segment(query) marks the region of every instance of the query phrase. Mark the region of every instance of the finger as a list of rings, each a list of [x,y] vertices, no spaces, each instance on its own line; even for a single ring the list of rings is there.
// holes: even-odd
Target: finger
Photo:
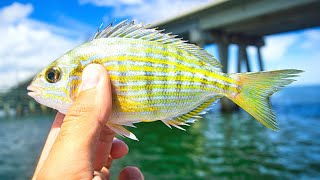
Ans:
[[[118,139],[114,139],[113,141],[111,150],[110,155],[112,158],[113,159],[118,159],[124,156],[128,153],[129,149],[127,145],[122,141]]]
[[[110,178],[110,174],[108,169],[103,168],[101,171],[94,171],[94,172],[93,176],[94,175],[92,179],[95,180],[108,180]]]
[[[104,165],[105,167],[110,168],[112,163],[113,159],[118,159],[124,156],[128,153],[128,146],[122,141],[118,139],[114,138],[112,145],[112,147],[111,149],[110,154],[107,159]]]
[[[105,179],[110,179],[110,172],[108,168],[104,167],[103,167],[100,172],[107,178]]]
[[[144,180],[144,177],[140,170],[136,167],[133,167],[129,166],[125,168],[120,172],[119,177],[118,179],[121,180]]]
[[[48,166],[47,171],[51,166],[58,167],[54,170],[54,174],[65,174],[62,172],[67,172],[70,174],[76,174],[80,169],[83,175],[85,171],[87,176],[92,176],[93,170],[93,165],[96,149],[96,147],[101,130],[111,114],[111,105],[112,101],[110,80],[104,67],[98,64],[87,65],[83,72],[82,81],[80,88],[80,92],[74,103],[70,108],[65,118],[55,142],[54,143],[46,161],[44,167]],[[82,163],[75,164],[80,161]],[[70,167],[72,169],[66,169]]]
[[[105,164],[104,163],[104,167],[110,169],[113,162],[113,158],[112,160],[111,156],[109,156]]]
[[[65,116],[64,114],[58,112],[52,125],[50,130],[46,141],[43,149],[40,156],[35,172],[33,177],[35,178],[42,167],[44,162],[47,158],[50,150],[60,130],[61,125]]]
[[[99,170],[104,166],[104,164],[110,153],[111,148],[113,139],[115,134],[114,133],[111,129],[106,126],[104,126],[101,131],[99,139],[97,146],[96,156],[94,166],[94,170],[98,171]]]

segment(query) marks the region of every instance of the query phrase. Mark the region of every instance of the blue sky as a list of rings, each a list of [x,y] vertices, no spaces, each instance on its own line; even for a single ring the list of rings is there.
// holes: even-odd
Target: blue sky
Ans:
[[[0,46],[0,89],[4,89],[10,87],[31,77],[41,69],[60,56],[71,49],[90,39],[102,22],[106,24],[115,20],[120,21],[126,19],[149,23],[154,23],[188,11],[201,5],[211,2],[213,0],[177,0],[173,1],[169,0],[70,0],[66,1],[58,0],[54,1],[36,0],[27,1],[23,0],[19,1],[0,0],[0,32],[2,35]],[[301,69],[305,71],[294,85],[301,85],[320,84],[320,77],[318,68],[320,67],[320,51],[319,47],[320,43],[320,27],[282,34],[279,34],[266,37],[266,45],[262,50],[264,62],[266,70],[270,70],[290,68]],[[232,45],[230,48],[230,67],[231,72],[235,72],[236,64],[236,46]],[[254,48],[248,48],[253,70],[257,72],[256,56],[256,52]],[[216,46],[212,45],[205,48],[211,53],[217,57],[217,51]]]

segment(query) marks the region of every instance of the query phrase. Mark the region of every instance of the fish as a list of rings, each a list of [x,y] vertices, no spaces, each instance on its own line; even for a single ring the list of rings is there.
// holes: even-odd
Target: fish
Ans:
[[[294,77],[304,71],[293,69],[226,74],[222,72],[220,62],[203,49],[176,36],[141,23],[137,24],[133,22],[123,21],[115,25],[110,24],[103,29],[99,29],[91,40],[69,51],[54,61],[35,76],[28,88],[28,94],[39,103],[65,114],[76,99],[81,81],[82,72],[87,65],[94,63],[103,65],[111,78],[113,103],[111,118],[106,125],[115,132],[120,135],[134,140],[138,140],[134,134],[125,128],[125,126],[135,127],[134,123],[161,121],[167,126],[185,130],[182,126],[187,126],[202,118],[203,114],[209,111],[216,102],[223,97],[228,98],[247,112],[263,125],[273,130],[278,130],[276,118],[269,101],[270,96],[284,87],[295,81]]]

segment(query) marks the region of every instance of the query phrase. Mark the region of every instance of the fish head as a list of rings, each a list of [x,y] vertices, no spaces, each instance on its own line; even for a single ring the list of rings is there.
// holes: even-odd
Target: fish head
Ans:
[[[31,83],[27,88],[29,90],[28,95],[35,99],[39,103],[46,106],[51,108],[56,109],[60,112],[66,114],[66,113],[73,102],[77,93],[78,86],[81,80],[78,76],[75,76],[71,73],[78,68],[73,68],[72,63],[66,63],[70,61],[65,59],[67,57],[62,57],[55,61],[35,76]]]

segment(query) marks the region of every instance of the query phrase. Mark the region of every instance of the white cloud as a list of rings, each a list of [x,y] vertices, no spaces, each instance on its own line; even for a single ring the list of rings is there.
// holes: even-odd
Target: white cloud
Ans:
[[[75,39],[75,35],[79,35],[73,31],[52,25],[39,21],[34,20],[29,17],[33,10],[33,6],[29,4],[14,3],[1,9],[0,10],[0,34],[2,34],[0,46],[0,89],[6,88],[30,78],[41,69],[64,53],[71,49],[80,43],[80,39]]]
[[[287,35],[282,35],[270,36],[266,38],[266,44],[262,49],[262,51],[263,57],[265,61],[273,61],[273,62],[282,60],[286,54],[289,47],[295,43],[298,39],[298,36],[295,34],[285,34]]]
[[[79,0],[80,4],[85,4],[89,3],[97,6],[114,7],[112,14],[113,18],[128,18],[142,22],[149,23],[153,23],[164,20],[168,18],[176,16],[184,13],[194,8],[216,0],[155,0],[121,0],[117,1],[113,0]],[[107,16],[104,19],[110,20],[110,16]]]
[[[285,34],[276,35],[268,36],[266,39],[266,44],[267,45],[262,48],[262,52],[265,60],[275,62],[283,60],[285,56],[289,54],[288,50],[293,46],[300,47],[302,52],[303,49],[304,51],[309,50],[315,50],[320,44],[319,45],[320,39],[320,30],[318,29],[308,29],[310,30],[305,30],[303,31]]]
[[[134,19],[148,23],[153,23],[165,20],[172,17],[183,14],[184,13],[209,2],[213,0],[196,0],[198,1],[190,0],[174,0],[176,1],[168,0],[151,0],[144,3],[138,5],[133,8],[131,7],[117,8],[113,15],[116,17],[131,17]]]
[[[301,48],[306,49],[312,49],[314,47],[318,47],[320,44],[319,45],[320,39],[320,32],[318,28],[318,30],[314,29],[310,29],[312,30],[306,30],[303,34],[304,38],[303,36],[303,42],[301,44]]]
[[[19,20],[19,19],[23,19],[30,15],[33,10],[33,8],[31,4],[27,4],[25,5],[18,3],[15,2],[15,3],[2,9],[1,8],[0,15],[0,22],[5,23],[13,23]]]
[[[320,32],[318,28],[318,30],[314,29],[310,29],[312,30],[307,30],[305,31],[305,35],[310,39],[316,40],[320,40]]]
[[[320,29],[309,29],[287,34],[278,35],[274,36],[269,36],[267,39],[267,44],[263,52],[264,57],[263,57],[267,70],[284,69],[290,68],[304,70],[305,72],[301,74],[299,78],[296,79],[299,80],[293,84],[297,85],[318,84],[320,83],[319,74],[318,68],[320,65],[320,55],[319,51],[320,39]]]
[[[292,65],[295,67],[295,68],[304,70],[305,72],[301,74],[301,76],[298,80],[297,84],[302,84],[306,85],[315,84],[320,84],[319,71],[320,63],[319,58],[320,60],[320,52],[318,51],[313,53],[308,57],[308,55],[306,60],[305,57],[307,56],[302,57],[302,56],[297,57],[297,60],[295,64]],[[318,41],[318,45],[319,43],[320,41]]]

